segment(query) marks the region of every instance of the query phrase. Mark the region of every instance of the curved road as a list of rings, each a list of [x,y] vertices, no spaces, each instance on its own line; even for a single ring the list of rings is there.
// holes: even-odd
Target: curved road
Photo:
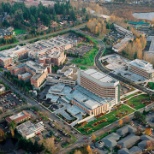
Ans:
[[[126,84],[130,85],[136,88],[137,89],[141,90],[142,91],[151,95],[154,94],[154,92],[151,91],[142,86],[136,84],[127,79],[122,77],[122,76],[117,75],[111,72],[103,66],[101,62],[100,63],[99,59],[102,55],[102,50],[103,52],[104,48],[105,47],[101,46],[98,53],[95,58],[95,64],[98,69],[103,72],[120,81],[125,83]]]

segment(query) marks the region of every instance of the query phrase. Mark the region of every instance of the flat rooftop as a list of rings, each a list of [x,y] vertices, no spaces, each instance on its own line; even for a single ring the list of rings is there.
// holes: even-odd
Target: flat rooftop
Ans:
[[[97,80],[101,82],[102,83],[114,83],[119,82],[115,79],[114,79],[108,75],[98,71],[95,69],[88,69],[84,71],[80,71],[82,72],[88,76],[92,77],[92,78]]]
[[[136,67],[140,69],[142,69],[147,72],[150,73],[154,72],[153,65],[148,62],[143,60],[136,59],[132,61],[129,63],[129,64]]]
[[[20,112],[20,113],[10,116],[11,121],[12,120],[15,120],[16,119],[24,116],[26,114],[24,112]]]
[[[150,44],[149,51],[148,52],[154,53],[154,36],[150,36],[147,38],[147,42],[148,41],[152,42]]]
[[[25,65],[34,71],[34,72],[39,73],[43,73],[43,72],[45,69],[46,68],[37,63],[33,61],[28,61],[24,63],[26,64]]]
[[[75,90],[73,92],[68,95],[64,96],[67,98],[65,99],[72,100],[74,99],[75,100],[83,106],[89,110],[93,109],[104,104],[107,104],[105,103],[112,101],[110,100],[115,100],[112,98],[102,98],[94,94],[82,87],[78,85],[74,88]]]

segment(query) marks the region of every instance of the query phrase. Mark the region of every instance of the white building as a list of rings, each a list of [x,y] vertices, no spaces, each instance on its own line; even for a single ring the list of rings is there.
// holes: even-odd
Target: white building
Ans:
[[[154,72],[153,65],[148,62],[147,62],[143,60],[136,59],[134,60],[129,63],[130,65],[130,71],[134,73],[142,76],[148,79],[150,79],[154,77]]]
[[[44,130],[45,130],[43,122],[41,121],[35,124],[34,124],[29,121],[28,121],[24,123],[23,123],[16,127],[17,130],[24,138],[29,139],[35,136],[35,135],[40,133]]]

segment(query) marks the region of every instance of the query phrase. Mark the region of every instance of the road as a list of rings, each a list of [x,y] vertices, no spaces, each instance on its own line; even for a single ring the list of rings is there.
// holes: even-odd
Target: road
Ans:
[[[102,51],[103,51],[105,47],[103,46],[101,46],[98,53],[95,58],[95,64],[98,69],[104,73],[105,73],[118,80],[124,83],[132,86],[135,87],[135,88],[140,90],[146,93],[151,95],[154,94],[154,92],[153,92],[150,90],[149,90],[146,88],[142,86],[136,84],[125,78],[124,78],[121,76],[115,74],[110,71],[103,66],[99,59],[100,59],[102,55]]]
[[[71,30],[75,30],[85,27],[86,23],[85,23],[72,27],[67,28],[63,30],[61,30],[54,32],[49,33],[45,35],[38,36],[33,38],[24,40],[14,43],[6,45],[0,46],[0,48],[9,48],[9,46],[16,46],[17,45],[29,43],[29,42],[34,41],[38,39],[38,40],[43,39],[47,38],[45,37],[50,37],[55,35],[59,35],[58,34],[67,32]]]
[[[105,73],[106,73],[114,78],[132,86],[146,93],[152,94],[154,93],[150,91],[145,88],[135,84],[126,79],[125,79],[120,76],[114,74],[108,70],[103,66],[99,60],[99,59],[102,55],[102,51],[104,50],[105,46],[101,41],[102,40],[98,40],[99,42],[99,49],[98,53],[95,58],[95,66],[101,71]],[[39,102],[29,97],[24,94],[9,81],[5,79],[2,75],[2,73],[0,73],[0,79],[7,85],[9,85],[12,90],[13,91],[18,94],[22,97],[30,104],[37,107],[42,111],[49,114],[49,118],[54,120],[61,126],[63,126],[64,125],[63,121],[59,120],[60,119],[56,117],[56,115],[51,112],[50,112],[45,108],[41,107]],[[79,134],[75,135],[79,137],[78,138],[76,142],[72,145],[72,144],[66,148],[62,148],[58,153],[60,154],[64,154],[69,152],[70,150],[83,145],[87,144],[87,142],[88,141],[90,145],[91,142],[88,136],[77,133]],[[97,136],[99,136],[104,133],[109,131],[110,130],[114,128],[118,125],[118,123],[117,121],[105,127],[100,130],[96,131],[95,134]],[[154,102],[152,105],[150,105],[146,108],[147,110],[154,106]],[[67,125],[65,125],[69,131],[71,132],[71,127]],[[46,36],[50,36],[52,34],[46,34],[48,35],[39,37],[40,38],[46,37]],[[132,118],[133,114],[130,114],[129,117]],[[76,27],[72,29],[74,29],[74,30],[78,30],[77,29]],[[73,28],[71,28],[66,30],[64,31],[67,31],[69,30]],[[86,136],[87,140],[86,142],[84,138],[85,138]],[[29,41],[31,40],[27,40],[25,41]],[[81,33],[83,32],[81,31],[80,31]],[[59,32],[54,33],[55,34]],[[144,109],[139,110],[140,111]]]

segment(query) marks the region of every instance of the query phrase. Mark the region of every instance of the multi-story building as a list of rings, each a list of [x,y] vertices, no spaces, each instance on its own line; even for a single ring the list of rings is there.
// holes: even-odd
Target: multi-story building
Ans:
[[[17,124],[18,124],[22,122],[31,118],[31,116],[28,112],[24,111],[20,112],[16,114],[6,118],[6,120],[8,123],[15,122]]]
[[[113,45],[112,50],[114,50],[116,52],[121,52],[128,44],[130,40],[133,40],[133,37],[127,36],[126,36],[121,40],[119,40],[121,41]]]
[[[75,43],[74,41],[68,40],[63,37],[57,36],[59,37],[55,37],[48,40],[44,40],[38,41],[32,44],[26,46],[29,51],[28,56],[33,59],[38,60],[38,62],[44,65],[46,65],[51,64],[60,66],[59,65],[63,64],[66,59],[66,54],[65,56],[64,51],[69,49],[72,48]]]
[[[120,100],[120,85],[119,81],[116,80],[112,78],[106,74],[105,74],[94,69],[87,69],[89,70],[82,71],[80,70],[78,74],[78,84],[100,97],[111,98],[115,98],[116,105],[117,104],[118,104]]]
[[[114,50],[116,52],[121,52],[127,45],[130,40],[132,40],[133,42],[134,38],[133,33],[130,31],[116,24],[114,24],[114,27],[118,33],[122,34],[124,37],[124,38],[120,40],[120,41],[113,45],[112,50]]]
[[[48,75],[47,80],[47,84],[50,84],[48,85],[55,83],[62,83],[66,85],[72,86],[76,85],[77,79],[77,74],[78,70],[77,67],[70,65],[72,66],[65,66],[60,70],[57,71],[57,74],[52,74]]]
[[[144,78],[149,79],[153,78],[154,76],[154,72],[153,65],[148,62],[147,62],[143,60],[136,59],[134,60],[129,63],[130,65],[130,69],[129,70],[134,73],[144,77]]]
[[[65,55],[64,51],[69,49],[73,47],[76,43],[76,41],[68,40],[61,36],[57,36],[59,37],[55,37],[48,40],[44,40],[38,41],[32,44],[28,44],[22,47],[20,46],[7,50],[1,51],[0,56],[0,65],[6,68],[19,60],[23,58],[30,57],[28,58],[34,59],[39,63],[45,66],[52,64],[58,66],[64,63],[66,59],[66,55]]]
[[[92,115],[96,116],[102,113],[105,113],[111,110],[113,106],[119,103],[120,101],[120,86],[119,81],[116,80],[112,78],[106,74],[96,71],[98,70],[93,69],[89,69],[84,71],[79,70],[78,73],[77,83],[80,84],[73,88],[73,90],[70,95],[66,96],[67,101],[68,100],[71,100],[71,103],[77,106],[83,110],[90,115]]]
[[[47,68],[52,66],[50,66],[44,67],[37,63],[32,61],[28,61],[24,63],[12,68],[10,71],[12,75],[18,76],[18,78],[25,81],[30,80],[32,86],[33,84],[34,88],[39,88],[41,85],[46,79],[48,75],[48,73],[52,73],[48,71],[51,70]]]
[[[17,46],[17,47],[7,50],[1,51],[0,54],[0,65],[6,68],[10,65],[11,65],[15,62],[16,62],[20,59],[24,58],[28,56],[28,51],[25,47]]]
[[[71,103],[77,106],[87,113],[87,114],[96,116],[102,113],[106,113],[106,112],[110,111],[110,110],[115,104],[115,99],[113,98],[105,98],[105,97],[103,98],[98,96],[84,88],[80,86],[77,86],[73,89],[75,89],[71,94]],[[69,98],[68,96],[67,100]]]

